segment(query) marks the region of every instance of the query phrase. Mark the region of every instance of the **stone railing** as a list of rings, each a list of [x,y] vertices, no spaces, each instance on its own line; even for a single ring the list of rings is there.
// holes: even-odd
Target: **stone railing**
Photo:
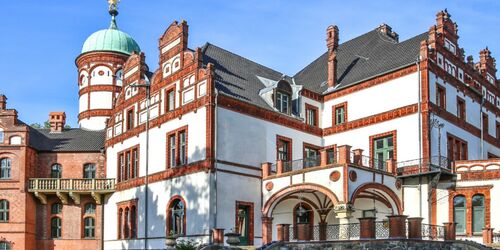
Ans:
[[[28,187],[28,191],[32,192],[65,191],[114,191],[115,187],[115,179],[70,179],[48,178],[33,178],[29,180]]]
[[[456,172],[479,171],[483,171],[500,170],[500,158],[491,158],[493,159],[479,160],[458,160],[454,162],[454,167]]]

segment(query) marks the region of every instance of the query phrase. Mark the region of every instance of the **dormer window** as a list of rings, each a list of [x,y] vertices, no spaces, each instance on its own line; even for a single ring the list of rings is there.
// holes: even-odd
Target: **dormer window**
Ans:
[[[275,108],[280,112],[286,114],[290,114],[291,112],[291,95],[292,91],[291,87],[288,82],[287,82],[283,80],[279,81],[275,91]]]

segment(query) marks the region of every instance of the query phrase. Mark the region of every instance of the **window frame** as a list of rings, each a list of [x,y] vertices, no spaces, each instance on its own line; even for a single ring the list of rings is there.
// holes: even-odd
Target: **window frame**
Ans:
[[[467,230],[467,200],[465,196],[463,195],[457,195],[452,198],[453,205],[453,218],[454,218],[453,222],[457,223],[457,225],[459,224],[457,221],[457,211],[456,200],[459,199],[463,199],[463,204],[464,204],[463,208],[461,207],[460,206],[460,211],[463,211],[463,217],[462,219],[464,224],[463,227],[463,231],[456,231],[457,234],[466,234]]]
[[[93,239],[95,238],[96,220],[93,216],[88,216],[83,218],[83,227],[84,225],[83,232],[83,238],[88,239]],[[92,225],[87,225],[87,221],[91,221],[92,223]],[[90,234],[90,235],[88,234],[89,232]]]
[[[392,130],[394,131],[390,131],[370,136],[369,138],[370,152],[370,158],[371,160],[370,167],[374,167],[375,166],[374,161],[375,163],[375,141],[378,139],[386,138],[387,137],[392,136],[392,145],[393,143],[392,150],[392,158],[396,163],[397,161],[397,130]],[[381,162],[382,166],[385,164]]]
[[[140,145],[136,145],[126,149],[117,153],[117,182],[127,181],[139,178],[140,162]],[[127,156],[131,157],[127,163]]]
[[[4,144],[5,142],[5,132],[1,127],[0,129],[0,144]]]
[[[466,104],[465,100],[457,96],[457,117],[465,122],[466,122]]]
[[[275,93],[275,107],[278,111],[278,112],[289,115],[291,114],[291,104],[292,102],[291,97],[291,93],[289,93],[286,91],[280,90],[276,90]],[[283,109],[286,108],[286,110]]]
[[[332,127],[335,126],[339,126],[344,124],[348,122],[348,104],[347,102],[343,102],[332,106]],[[338,110],[342,110],[342,113],[343,114],[339,114]],[[341,120],[339,118],[342,117]]]
[[[452,161],[455,160],[467,160],[468,158],[468,145],[467,141],[463,140],[452,134],[448,132],[447,135],[447,158]]]
[[[188,126],[186,125],[175,130],[171,131],[166,134],[166,148],[167,152],[166,157],[167,157],[166,162],[166,168],[170,169],[187,165],[189,164],[189,135]],[[181,138],[184,133],[184,144]],[[175,145],[171,143],[175,141]],[[182,147],[182,153],[180,152]]]
[[[96,164],[94,163],[85,163],[83,166],[83,178],[86,179],[95,179],[96,177]],[[88,176],[89,171],[91,177]]]
[[[165,90],[165,113],[171,112],[171,111],[175,110],[175,106],[176,96],[175,89],[176,91],[175,84],[174,86],[170,88]],[[173,97],[172,95],[173,100],[171,101],[174,103],[170,103],[170,93],[172,93]]]
[[[436,104],[438,107],[446,110],[446,88],[436,83]]]
[[[485,201],[486,203],[485,196],[482,194],[474,194],[471,199],[471,217],[472,215],[471,226],[472,232],[473,234],[477,234],[482,233],[482,230],[485,226],[486,220],[485,215],[486,217],[486,210]],[[482,214],[482,225],[477,228],[475,227],[477,227],[476,223],[478,219],[475,214],[476,210],[480,210]],[[474,205],[474,198],[479,196],[482,200],[482,205],[480,206]]]
[[[311,125],[309,126],[319,127],[319,110],[316,106],[306,103],[305,106],[305,112],[306,120],[306,124]],[[311,112],[313,117],[311,119]]]
[[[118,228],[117,233],[117,239],[137,239],[137,207],[138,199],[131,199],[133,200],[124,201],[117,203]]]
[[[321,163],[320,155],[321,153],[320,152],[322,148],[319,146],[303,142],[303,167],[305,168],[319,166]],[[308,152],[316,152],[314,156],[308,156]]]
[[[51,165],[50,170],[50,178],[62,179],[62,165],[58,163],[55,163]],[[58,166],[58,168],[57,169],[53,168],[55,167]]]
[[[8,180],[12,178],[12,160],[9,158],[5,157],[0,159],[0,180]],[[4,175],[5,173],[5,177]],[[7,164],[4,164],[5,163]]]
[[[127,131],[128,131],[134,128],[135,121],[135,117],[134,113],[135,107],[133,107],[126,110],[126,126],[125,126]]]
[[[62,238],[62,218],[58,216],[55,216],[50,218],[50,226],[51,230],[50,231],[50,235],[51,239],[58,239]],[[54,221],[58,221],[60,223],[55,223],[59,225],[54,225]],[[54,233],[55,232],[57,233]]]
[[[1,199],[0,202],[0,223],[8,223],[10,219],[10,202],[6,199]]]
[[[166,228],[166,235],[170,235],[173,230],[174,215],[173,210],[173,206],[179,203],[183,204],[182,210],[183,208],[182,215],[182,232],[175,234],[178,235],[186,235],[186,231],[187,229],[186,225],[187,219],[187,204],[183,198],[184,197],[178,196],[180,195],[176,195],[172,197],[171,198],[167,204],[167,208],[166,215],[167,213]]]
[[[276,138],[276,161],[281,160],[285,162],[289,162],[293,160],[292,155],[293,157],[292,150],[293,149],[292,144],[293,142],[291,138],[286,137],[279,135],[277,135]],[[282,148],[285,149],[287,150],[283,152],[280,152],[280,144],[281,146],[284,142],[286,145],[287,146]],[[279,156],[281,155],[286,155],[287,159],[281,159],[283,158]]]

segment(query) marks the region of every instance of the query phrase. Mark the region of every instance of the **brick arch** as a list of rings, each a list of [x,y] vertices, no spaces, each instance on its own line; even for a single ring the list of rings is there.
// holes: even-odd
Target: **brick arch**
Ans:
[[[396,206],[396,207],[398,214],[402,214],[403,210],[403,207],[401,202],[396,193],[393,191],[388,187],[382,184],[373,182],[371,183],[367,183],[360,186],[356,189],[351,197],[350,202],[351,204],[355,204],[354,203],[357,198],[360,198],[360,194],[364,191],[371,188],[376,189],[382,191],[390,197]],[[394,211],[394,209],[391,204],[391,207]]]
[[[333,205],[335,205],[339,203],[337,196],[329,189],[323,186],[317,184],[309,183],[305,183],[303,184],[297,184],[291,185],[280,190],[272,195],[265,203],[263,207],[262,212],[264,217],[270,216],[269,212],[270,213],[279,202],[281,199],[286,198],[289,194],[300,191],[313,190],[323,193],[325,195],[332,201]]]
[[[170,232],[172,229],[170,225],[171,223],[171,216],[172,216],[170,208],[175,200],[179,200],[183,203],[184,207],[183,229],[184,230],[183,234],[185,235],[187,234],[186,221],[187,216],[186,212],[187,208],[187,204],[183,197],[179,195],[175,195],[173,196],[172,196],[167,204],[166,211],[166,227],[165,227],[167,237],[170,233]]]

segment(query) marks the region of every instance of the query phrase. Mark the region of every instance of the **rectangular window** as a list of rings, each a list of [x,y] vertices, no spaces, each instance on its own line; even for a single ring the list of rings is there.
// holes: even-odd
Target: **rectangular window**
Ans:
[[[167,168],[171,168],[174,167],[188,164],[188,132],[187,125],[183,127],[178,129],[174,131],[167,134],[167,153],[168,151],[167,160]]]
[[[187,132],[183,131],[179,133],[179,161],[180,165],[185,165],[187,162],[186,137],[186,133]]]
[[[488,130],[489,126],[488,121],[488,115],[484,113],[483,112],[482,117],[483,131],[484,135],[488,135]]]
[[[175,109],[175,91],[172,89],[167,92],[166,108],[166,112],[171,111]]]
[[[393,154],[394,150],[394,146],[393,137],[392,135],[384,137],[375,139],[373,144],[374,160],[373,166],[378,169],[383,169],[385,165],[385,162],[389,159],[394,159],[394,155]]]
[[[129,130],[133,128],[134,126],[134,109],[131,109],[127,111],[127,127],[126,125],[127,130]]]
[[[441,87],[442,86],[437,85],[436,100],[436,105],[441,108],[445,109],[446,107],[446,92],[445,88]]]
[[[127,149],[123,151],[118,154],[118,182],[124,181],[138,177],[139,169],[139,149],[137,145],[135,147]]]
[[[278,136],[277,143],[277,160],[281,160],[286,162],[291,161],[291,139],[286,138]]]
[[[335,153],[335,149],[333,148],[328,148],[327,150],[326,148],[327,158],[327,164],[332,164],[336,162]]]
[[[332,107],[332,113],[333,111],[332,118],[332,125],[339,125],[343,124],[347,122],[347,102],[343,102]]]
[[[290,95],[282,92],[277,91],[276,94],[276,108],[279,112],[287,114],[289,114],[290,99]]]
[[[306,124],[313,126],[318,126],[318,108],[314,106],[306,104]]]
[[[132,160],[133,158],[132,167],[132,171],[131,178],[135,178],[138,177],[138,170],[139,158],[138,151],[137,149],[133,149],[132,152]]]
[[[321,165],[320,164],[319,151],[317,148],[308,147],[305,147],[304,149],[304,153],[303,160],[304,168],[312,167]]]
[[[465,101],[462,99],[458,97],[457,98],[457,114],[458,118],[464,121],[466,120],[466,110]]]
[[[447,157],[451,160],[467,160],[468,156],[468,147],[467,142],[464,141],[450,134],[448,134],[447,139]]]
[[[170,136],[169,137],[169,161],[170,167],[174,167],[177,166],[176,161],[176,138],[175,134]]]

